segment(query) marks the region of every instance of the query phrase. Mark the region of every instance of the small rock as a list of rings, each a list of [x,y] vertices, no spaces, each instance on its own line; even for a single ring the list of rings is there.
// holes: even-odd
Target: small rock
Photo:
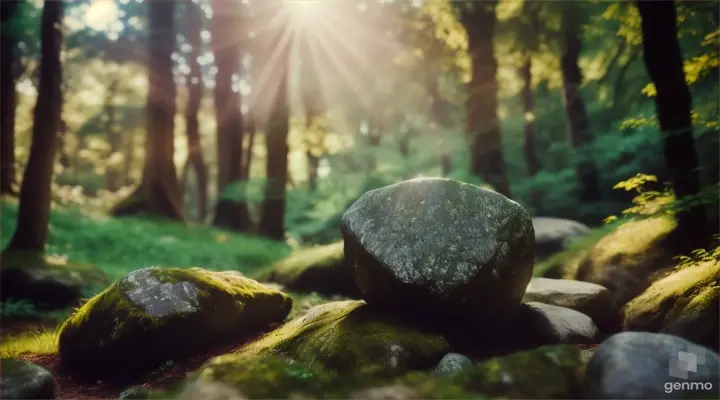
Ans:
[[[441,324],[471,319],[486,326],[499,325],[510,320],[518,309],[532,273],[534,254],[534,238],[531,218],[519,204],[494,191],[449,179],[424,178],[406,181],[367,192],[344,213],[341,226],[345,247],[345,261],[354,272],[355,282],[369,304],[404,315]]]
[[[718,398],[718,376],[720,376],[720,357],[709,349],[698,346],[684,339],[672,335],[644,332],[621,332],[607,339],[598,347],[587,366],[585,385],[586,398],[609,399],[712,398]]]
[[[590,233],[591,229],[586,225],[576,221],[565,219],[549,217],[533,217],[532,221],[535,234],[535,255],[538,260],[543,260],[558,252],[565,250],[569,244],[576,240],[586,236]]]
[[[606,335],[614,334],[622,329],[622,312],[615,303],[609,290],[601,285],[573,280],[538,278],[533,278],[527,288],[523,301],[528,302],[538,302],[546,304],[569,308],[591,317],[601,332]]]
[[[441,376],[455,376],[472,370],[474,364],[469,358],[461,354],[455,353],[447,353],[440,361],[434,370],[432,375]]]
[[[274,323],[282,322],[292,308],[292,300],[283,293],[264,286],[253,280],[234,274],[212,272],[198,268],[146,268],[132,272],[90,300],[59,327],[59,352],[63,364],[80,375],[99,379],[124,373],[143,373],[169,360],[176,360],[197,354],[209,348],[260,332]]]
[[[50,372],[44,368],[35,364],[23,360],[11,359],[5,359],[0,360],[0,393],[5,400],[18,399],[54,399],[56,395],[56,381]]]
[[[519,313],[514,328],[515,333],[520,339],[517,345],[524,344],[530,346],[558,345],[563,344],[594,344],[601,341],[600,334],[593,320],[587,315],[568,308],[534,302],[526,303]]]

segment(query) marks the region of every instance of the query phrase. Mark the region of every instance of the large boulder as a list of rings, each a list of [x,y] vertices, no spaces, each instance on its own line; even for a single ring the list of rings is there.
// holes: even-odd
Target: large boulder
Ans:
[[[56,394],[57,384],[53,376],[49,371],[42,367],[32,363],[22,360],[5,358],[0,361],[0,393],[5,400],[26,399],[54,399]]]
[[[538,302],[572,309],[591,317],[600,331],[604,334],[614,334],[622,329],[622,312],[616,304],[609,290],[602,286],[592,283],[573,280],[540,278],[533,278],[527,288],[524,297],[524,302]]]
[[[220,356],[209,361],[202,369],[210,376],[214,375],[213,370],[232,370],[237,365],[245,362],[247,356],[279,355],[305,365],[321,367],[335,373],[350,373],[357,374],[364,371],[376,371],[390,375],[396,375],[410,369],[431,368],[449,351],[449,345],[441,335],[421,331],[404,323],[398,322],[392,317],[372,308],[363,301],[344,301],[329,303],[314,307],[303,316],[293,320],[242,349],[239,353]]]
[[[63,364],[87,376],[100,378],[125,373],[129,374],[144,372],[167,360],[175,360],[201,352],[206,349],[257,334],[274,323],[282,322],[291,310],[291,299],[282,293],[236,274],[207,271],[199,268],[160,268],[154,267],[134,271],[89,301],[59,327],[59,352]]]
[[[446,322],[458,323],[467,320],[489,326],[506,322],[517,311],[532,273],[534,254],[533,228],[530,216],[519,204],[494,191],[448,179],[427,178],[410,180],[367,192],[344,213],[341,228],[345,244],[345,261],[353,269],[355,281],[366,301],[381,308],[394,310],[397,314],[419,318],[439,324]]]
[[[258,276],[259,280],[279,283],[289,291],[301,293],[316,293],[327,296],[336,295],[341,295],[358,298],[359,294],[358,290],[354,283],[350,269],[344,266],[344,260],[343,241],[330,244],[311,247],[297,250],[284,259],[264,270]]]
[[[89,297],[106,287],[110,282],[106,274],[94,265],[74,263],[69,263],[63,258],[28,252],[11,252],[2,255],[2,269],[0,269],[0,299],[5,300],[12,299],[29,301],[39,309],[56,309],[77,305],[83,297]]]
[[[680,269],[655,282],[639,296],[629,302],[625,307],[625,330],[660,332],[676,335],[717,350],[719,346],[718,342],[720,335],[718,328],[720,324],[720,261],[707,261]]]
[[[538,260],[545,259],[556,253],[560,252],[568,248],[571,243],[588,235],[592,230],[586,225],[576,221],[566,219],[549,217],[533,217],[532,221],[535,234],[535,255]]]
[[[599,345],[587,366],[584,392],[585,398],[608,399],[718,398],[718,376],[720,376],[720,357],[709,349],[698,346],[684,339],[672,335],[643,332],[622,332],[611,337]]]

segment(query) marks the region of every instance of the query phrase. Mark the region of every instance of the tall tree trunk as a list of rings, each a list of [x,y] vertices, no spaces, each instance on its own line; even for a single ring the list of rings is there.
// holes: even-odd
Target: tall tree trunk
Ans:
[[[582,42],[580,36],[580,27],[575,19],[572,9],[565,14],[563,22],[564,43],[561,60],[561,68],[563,79],[563,97],[566,119],[566,128],[569,145],[576,150],[576,172],[580,185],[579,201],[589,202],[601,200],[598,171],[591,154],[583,148],[588,145],[594,140],[589,129],[588,115],[580,91],[582,83],[582,73],[578,63]]]
[[[469,138],[470,154],[470,171],[473,175],[480,176],[499,193],[511,198],[510,184],[507,177],[506,166],[502,150],[500,123],[497,113],[497,83],[496,78],[497,68],[493,40],[496,21],[495,8],[497,1],[488,1],[462,5],[461,20],[467,31],[469,50],[471,58],[471,80],[468,86],[468,97],[466,106],[467,118],[466,132]]]
[[[243,22],[240,13],[240,3],[235,0],[212,0],[213,16],[210,29],[212,38],[211,42],[217,69],[214,97],[215,102],[217,126],[218,197],[213,224],[216,226],[240,231],[247,230],[249,226],[249,215],[245,199],[226,199],[223,195],[228,186],[234,183],[242,183],[241,176],[243,149],[244,119],[241,110],[241,99],[239,91],[233,89],[233,77],[241,77],[241,44],[237,41],[244,31],[238,28]]]
[[[0,82],[0,154],[1,158],[0,165],[0,195],[7,194],[16,195],[16,188],[15,151],[15,113],[17,104],[16,83],[17,78],[15,67],[17,60],[17,37],[13,32],[9,32],[6,27],[0,34]],[[21,1],[3,1],[0,9],[2,26],[5,27],[13,19],[16,14]]]
[[[433,75],[433,71],[428,71],[427,84],[428,92],[430,100],[430,112],[433,117],[433,125],[437,131],[438,136],[441,148],[439,161],[441,169],[441,176],[448,176],[451,171],[451,156],[444,136],[445,132],[447,117],[447,111],[448,104],[440,95],[438,78]]]
[[[272,79],[278,82],[277,89],[273,94],[273,103],[266,131],[267,156],[266,161],[267,181],[259,230],[260,234],[276,240],[284,240],[285,231],[284,222],[286,203],[285,193],[288,176],[288,154],[289,148],[287,140],[290,128],[289,121],[288,87],[290,54],[291,43],[282,41],[287,28],[281,27],[273,30],[272,47],[278,56]]]
[[[148,69],[149,75],[146,111],[145,156],[141,182],[134,192],[115,207],[114,214],[119,215],[147,214],[174,219],[182,219],[182,194],[173,158],[174,154],[174,122],[176,94],[176,87],[172,70],[172,54],[175,49],[175,1],[151,1],[147,3],[149,8],[148,17],[149,36],[148,41]]]
[[[187,133],[188,157],[184,171],[188,170],[191,165],[196,175],[198,212],[197,219],[204,222],[208,213],[208,177],[207,168],[205,164],[199,130],[198,113],[201,105],[204,89],[200,64],[197,60],[201,53],[201,34],[203,22],[202,11],[196,3],[188,1],[186,5],[187,15],[187,27],[186,38],[187,42],[192,48],[188,57],[190,71],[187,77],[189,95],[185,118]],[[187,172],[183,173],[183,187],[186,183]]]
[[[117,126],[116,121],[116,107],[114,103],[117,92],[119,81],[117,77],[113,77],[108,86],[104,105],[105,129],[109,143],[111,158],[114,154],[122,151],[122,135],[116,130]],[[120,165],[107,164],[105,171],[105,185],[107,190],[111,192],[116,192],[122,185],[120,178]]]
[[[698,194],[701,190],[698,169],[698,159],[692,129],[691,111],[692,105],[690,92],[686,83],[683,67],[683,58],[677,35],[675,2],[667,1],[638,1],[637,5],[640,13],[643,38],[644,61],[648,72],[657,90],[655,100],[660,129],[663,135],[663,147],[665,160],[672,177],[673,186],[676,197],[680,199]],[[705,210],[699,205],[677,214],[678,224],[676,234],[678,250],[685,253],[708,244],[709,234]]]
[[[48,231],[51,197],[51,187],[57,142],[56,137],[60,129],[61,93],[62,73],[60,55],[63,37],[60,29],[63,12],[63,2],[50,0],[46,0],[43,7],[41,27],[41,52],[39,90],[34,113],[32,140],[29,159],[22,181],[16,231],[11,239],[6,251],[21,251],[44,252]]]
[[[125,186],[129,186],[134,184],[134,180],[132,176],[132,170],[133,164],[135,157],[135,136],[132,134],[126,134],[124,141],[125,147],[124,151],[123,164],[123,181]]]
[[[306,156],[308,172],[308,184],[310,191],[315,191],[317,187],[319,160],[320,149],[324,144],[324,132],[320,132],[320,126],[317,125],[317,119],[325,112],[325,102],[320,85],[318,71],[309,40],[310,38],[306,36],[301,44],[300,49],[302,70],[301,77],[301,84],[303,108],[305,112]]]
[[[523,79],[524,85],[522,91],[522,96],[524,108],[524,135],[523,152],[529,177],[536,176],[541,167],[539,158],[536,151],[534,121],[534,106],[532,86],[532,60],[528,55],[520,71],[521,79]],[[533,189],[530,194],[530,203],[537,213],[541,207],[541,199],[538,190]]]
[[[247,182],[250,178],[251,168],[253,156],[254,143],[257,132],[257,128],[255,118],[251,110],[246,119],[246,143],[244,146],[244,151],[242,168],[241,175],[241,180]]]
[[[318,171],[319,163],[319,157],[313,153],[313,144],[310,140],[307,146],[306,154],[308,173],[308,182],[309,190],[314,192],[317,188]],[[315,116],[306,108],[306,131],[311,131]]]

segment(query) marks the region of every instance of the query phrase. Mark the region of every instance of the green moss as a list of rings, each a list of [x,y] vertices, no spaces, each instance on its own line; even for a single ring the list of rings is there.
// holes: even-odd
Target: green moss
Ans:
[[[228,363],[235,363],[237,358],[248,354],[261,355],[280,355],[308,365],[318,364],[332,371],[357,373],[362,370],[386,371],[390,374],[398,373],[408,369],[432,367],[450,349],[447,341],[440,335],[422,332],[393,320],[372,309],[362,301],[343,301],[330,303],[315,307],[302,317],[295,319],[242,349],[239,354],[231,354],[218,357],[210,362],[207,368]]]
[[[192,282],[198,291],[194,310],[155,318],[133,303],[125,293],[129,282],[122,280],[117,282],[79,308],[59,329],[59,350],[64,362],[84,371],[90,369],[94,373],[106,373],[103,367],[123,361],[138,362],[137,369],[150,368],[151,364],[194,354],[210,346],[216,346],[228,341],[241,339],[243,335],[253,334],[275,322],[283,321],[291,307],[291,299],[280,292],[234,273],[220,273],[208,271],[199,268],[175,269],[150,268],[145,270],[152,277],[163,283]]]
[[[295,280],[299,275],[308,268],[317,267],[334,267],[341,263],[344,257],[343,249],[344,245],[343,241],[339,241],[331,244],[318,246],[297,250],[284,259],[260,272],[257,277],[261,280],[268,280],[283,283]]]
[[[55,354],[58,352],[57,339],[57,334],[53,331],[43,331],[39,332],[26,332],[16,335],[3,335],[2,342],[0,342],[0,358],[15,358],[21,355],[28,354],[35,354],[39,355],[46,354]]]
[[[713,313],[712,308],[717,305],[720,292],[720,261],[708,261],[681,269],[653,283],[648,289],[625,306],[625,325],[626,329],[658,330],[681,319],[693,318]]]

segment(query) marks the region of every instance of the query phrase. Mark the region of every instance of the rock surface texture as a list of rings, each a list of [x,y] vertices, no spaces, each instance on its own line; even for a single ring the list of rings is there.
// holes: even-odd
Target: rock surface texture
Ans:
[[[434,321],[469,320],[489,325],[505,322],[517,311],[532,273],[534,254],[534,238],[531,218],[519,204],[493,191],[448,179],[414,179],[367,192],[344,213],[341,228],[345,244],[345,262],[353,271],[355,282],[369,304],[396,311],[400,315],[412,316]]]

